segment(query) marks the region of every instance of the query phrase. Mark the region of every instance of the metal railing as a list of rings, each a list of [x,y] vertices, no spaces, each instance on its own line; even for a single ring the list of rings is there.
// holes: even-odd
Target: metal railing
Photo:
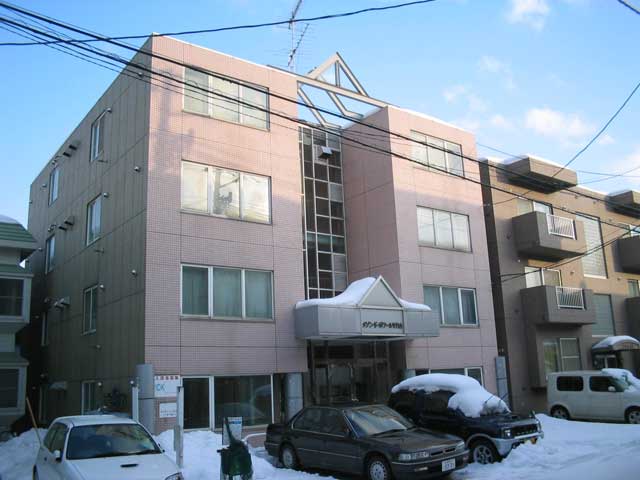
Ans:
[[[572,219],[564,217],[556,216],[551,214],[547,214],[547,218],[548,230],[549,234],[559,236],[575,239],[576,238],[575,231],[575,223]]]
[[[558,286],[556,288],[557,304],[560,309],[584,309],[584,298],[583,289],[579,288],[564,287]]]

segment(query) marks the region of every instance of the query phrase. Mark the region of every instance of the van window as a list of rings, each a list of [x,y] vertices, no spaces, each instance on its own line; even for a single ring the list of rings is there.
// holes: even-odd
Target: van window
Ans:
[[[589,382],[590,390],[594,392],[608,392],[610,387],[614,387],[615,391],[619,392],[623,390],[615,383],[611,377],[605,376],[594,376],[589,378]]]
[[[557,391],[582,391],[584,387],[583,377],[578,376],[559,376],[557,379]]]

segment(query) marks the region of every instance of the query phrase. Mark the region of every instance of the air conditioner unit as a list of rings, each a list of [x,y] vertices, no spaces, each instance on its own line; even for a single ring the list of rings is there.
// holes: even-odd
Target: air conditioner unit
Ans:
[[[333,150],[329,147],[317,145],[315,147],[315,155],[316,159],[321,159],[326,160],[332,156],[333,154]]]
[[[66,147],[62,154],[63,155],[67,157],[71,157],[75,151],[77,151],[80,144],[80,142],[76,140],[77,141],[70,142]]]

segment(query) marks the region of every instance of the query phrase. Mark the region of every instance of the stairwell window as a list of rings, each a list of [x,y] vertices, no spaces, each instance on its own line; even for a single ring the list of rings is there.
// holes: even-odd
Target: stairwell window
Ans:
[[[106,115],[106,110],[100,114],[100,116],[92,123],[91,130],[90,155],[90,162],[98,159],[102,156],[104,148],[105,125]]]
[[[55,202],[58,197],[59,189],[59,177],[60,173],[59,171],[59,167],[55,166],[51,171],[49,177],[49,199],[48,204],[50,205]]]
[[[86,245],[89,245],[99,239],[101,234],[101,196],[98,196],[87,205],[87,216]]]
[[[586,245],[586,251],[592,252],[581,258],[584,274],[585,276],[589,276],[601,278],[607,278],[607,273],[604,249],[600,248],[603,244],[601,227],[599,218],[586,215],[576,215],[576,220],[581,221],[584,226]]]
[[[97,409],[98,407],[97,399],[96,394],[96,381],[83,381],[81,385],[82,385],[81,396],[81,414],[86,414]]]
[[[45,273],[47,273],[54,269],[56,264],[55,251],[55,235],[51,235],[46,241],[45,248]]]
[[[190,112],[209,116],[221,120],[267,130],[269,125],[268,111],[269,107],[268,98],[269,94],[266,88],[241,82],[234,79],[210,75],[191,68],[185,67],[185,84],[183,102],[184,110]]]
[[[469,252],[471,248],[469,221],[469,217],[465,215],[422,207],[418,207],[417,211],[418,225],[418,238],[420,243],[427,246],[457,250]]]
[[[98,299],[98,286],[95,285],[84,290],[83,313],[83,333],[86,334],[96,332],[97,321]]]

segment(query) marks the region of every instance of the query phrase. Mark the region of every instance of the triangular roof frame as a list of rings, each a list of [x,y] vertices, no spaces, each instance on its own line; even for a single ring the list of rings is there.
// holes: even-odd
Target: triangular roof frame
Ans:
[[[381,306],[366,305],[366,302],[370,294],[376,289],[378,285],[382,284],[389,293],[390,293],[397,305],[397,310],[402,310],[403,308],[402,302],[395,292],[380,274],[363,295],[357,305],[357,307],[364,308],[381,308]],[[383,307],[386,308],[394,308],[392,307]]]

